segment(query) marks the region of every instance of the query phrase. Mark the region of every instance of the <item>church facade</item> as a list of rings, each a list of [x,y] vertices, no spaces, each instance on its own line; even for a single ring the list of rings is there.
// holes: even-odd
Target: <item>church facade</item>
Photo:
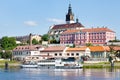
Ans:
[[[54,40],[53,39],[57,41],[58,43],[60,40],[60,36],[64,31],[71,30],[75,30],[79,29],[79,30],[84,28],[84,27],[80,22],[79,23],[77,18],[75,23],[74,18],[74,13],[73,15],[71,4],[69,4],[68,13],[66,15],[66,24],[60,24],[51,26],[48,32],[49,36],[50,36],[50,40]]]

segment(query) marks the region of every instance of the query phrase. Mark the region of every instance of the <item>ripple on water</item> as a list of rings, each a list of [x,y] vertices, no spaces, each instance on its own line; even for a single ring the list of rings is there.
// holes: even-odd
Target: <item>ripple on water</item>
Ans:
[[[36,68],[30,69],[31,68],[24,69],[24,68],[22,69],[10,69],[6,70],[4,69],[0,69],[0,80],[119,80],[120,78],[120,69],[115,70],[112,72],[107,69],[34,69]]]

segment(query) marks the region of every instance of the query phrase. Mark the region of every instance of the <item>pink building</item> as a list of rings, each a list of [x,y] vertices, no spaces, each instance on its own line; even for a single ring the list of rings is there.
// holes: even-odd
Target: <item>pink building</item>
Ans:
[[[85,45],[87,43],[98,44],[102,44],[102,45],[109,41],[110,40],[115,40],[115,32],[111,30],[106,27],[101,27],[103,28],[92,28],[88,29],[74,30],[68,30],[62,33],[60,37],[60,44],[70,44],[81,45]]]

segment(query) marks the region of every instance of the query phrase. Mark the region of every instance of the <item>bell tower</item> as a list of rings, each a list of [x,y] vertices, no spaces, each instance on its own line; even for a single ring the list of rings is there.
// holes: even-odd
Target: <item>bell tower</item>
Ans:
[[[74,14],[72,13],[72,9],[71,4],[69,4],[68,13],[66,15],[66,22],[67,24],[74,23]]]

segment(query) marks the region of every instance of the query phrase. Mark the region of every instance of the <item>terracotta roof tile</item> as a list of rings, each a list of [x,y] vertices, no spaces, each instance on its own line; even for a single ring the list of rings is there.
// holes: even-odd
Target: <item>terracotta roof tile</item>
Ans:
[[[52,46],[48,47],[41,51],[42,52],[51,52],[62,51],[67,47],[64,46]]]
[[[72,51],[85,51],[87,47],[80,47],[78,48],[69,48],[68,47],[67,52]]]
[[[61,29],[70,28],[83,27],[85,27],[80,23],[72,23],[70,24],[66,24],[54,25],[52,29]]]
[[[76,30],[68,30],[62,33],[63,34],[67,34],[80,32],[115,32],[107,28],[88,28],[90,29],[86,29]]]
[[[38,50],[38,48],[42,47],[38,45],[31,45],[33,46],[28,45],[26,46],[18,46],[12,50],[15,51],[20,51],[33,50]]]
[[[111,46],[109,47],[116,51],[120,50],[120,46]]]
[[[108,46],[101,46],[103,47],[105,51],[110,51],[110,47]]]
[[[115,32],[105,27],[102,28],[95,28],[83,29],[80,31],[85,32]]]
[[[67,34],[79,32],[81,30],[68,30],[62,33],[63,34]]]
[[[90,51],[94,52],[99,51],[105,51],[103,47],[101,46],[91,46],[89,47]]]

